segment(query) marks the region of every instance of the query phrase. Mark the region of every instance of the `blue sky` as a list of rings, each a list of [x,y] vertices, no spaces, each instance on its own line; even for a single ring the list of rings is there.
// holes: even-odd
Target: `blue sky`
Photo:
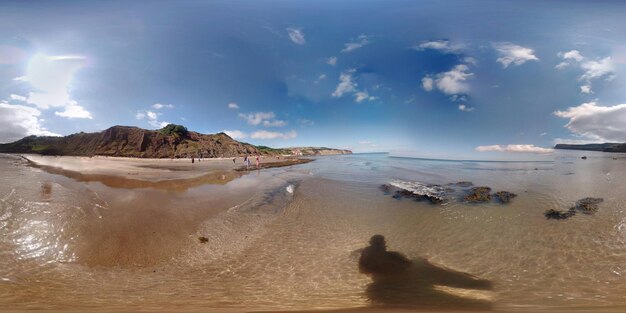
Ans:
[[[307,145],[347,148],[360,152],[387,151],[428,157],[481,158],[526,154],[551,154],[550,147],[559,142],[626,142],[626,90],[624,86],[626,55],[625,18],[626,4],[618,2],[536,1],[164,1],[104,2],[72,1],[3,1],[0,5],[0,121],[4,126],[0,133],[0,141],[7,142],[29,135],[64,135],[81,131],[98,131],[114,125],[131,125],[155,129],[168,122],[186,125],[191,130],[207,133],[226,131],[241,141],[277,147]]]

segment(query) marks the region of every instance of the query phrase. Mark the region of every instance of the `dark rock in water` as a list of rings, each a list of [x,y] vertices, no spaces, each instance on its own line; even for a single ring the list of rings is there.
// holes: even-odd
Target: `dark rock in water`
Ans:
[[[202,243],[206,243],[210,240],[207,237],[201,236],[202,237],[198,237],[199,242]]]
[[[493,195],[496,199],[502,203],[508,203],[510,202],[512,198],[516,197],[517,195],[513,193],[505,191],[499,191],[493,194]]]
[[[469,187],[473,186],[473,183],[468,181],[460,181],[455,184],[455,185],[461,187]]]
[[[392,186],[391,186],[387,184],[382,184],[380,187],[380,188],[385,194],[389,194],[391,192]]]
[[[588,158],[586,156],[582,156],[581,159],[585,160]]]
[[[486,202],[491,200],[491,196],[490,194],[491,188],[489,187],[482,186],[480,187],[475,187],[470,190],[469,194],[463,197],[464,201],[475,203],[480,202]]]
[[[585,214],[592,214],[598,211],[599,207],[598,206],[599,203],[603,202],[603,198],[598,198],[586,197],[588,198],[584,198],[577,201],[575,207],[569,210],[575,209]]]
[[[572,209],[571,209],[567,211],[563,211],[551,209],[550,209],[544,212],[544,214],[547,219],[552,219],[563,220],[571,217],[575,215],[576,211]]]

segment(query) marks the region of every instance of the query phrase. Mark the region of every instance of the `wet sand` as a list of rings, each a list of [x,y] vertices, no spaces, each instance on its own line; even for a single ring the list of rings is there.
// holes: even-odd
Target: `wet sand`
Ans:
[[[97,156],[91,157],[69,156],[47,156],[28,154],[21,156],[33,165],[49,172],[71,177],[80,181],[100,181],[109,186],[127,188],[143,188],[147,187],[165,189],[184,189],[208,183],[221,184],[228,182],[246,172],[256,170],[255,160],[249,167],[245,166],[243,157],[233,158],[196,159],[193,164],[190,159],[151,159]],[[260,162],[260,169],[288,166],[311,162],[312,159],[289,157],[271,157],[263,156]]]

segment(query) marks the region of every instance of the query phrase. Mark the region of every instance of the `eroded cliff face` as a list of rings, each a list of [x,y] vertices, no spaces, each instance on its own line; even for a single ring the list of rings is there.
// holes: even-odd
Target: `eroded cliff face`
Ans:
[[[348,154],[352,154],[352,151],[343,149],[337,149],[322,147],[294,147],[290,148],[285,148],[292,151],[290,152],[294,155],[312,156],[319,155],[333,155]]]
[[[120,126],[114,126],[101,132],[93,133],[78,133],[63,137],[42,137],[30,136],[9,144],[0,145],[0,152],[29,153],[56,155],[90,156],[95,155],[126,157],[157,158],[170,158],[196,156],[211,157],[227,157],[258,154],[270,155],[275,153],[270,150],[259,151],[254,145],[239,142],[222,133],[207,135],[194,132],[186,132],[182,134],[165,134],[159,131],[141,129],[136,127]]]

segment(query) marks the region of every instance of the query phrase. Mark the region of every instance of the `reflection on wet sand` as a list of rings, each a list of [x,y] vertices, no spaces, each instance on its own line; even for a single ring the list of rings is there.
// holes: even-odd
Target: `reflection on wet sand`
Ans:
[[[373,281],[366,289],[366,295],[374,307],[388,307],[410,309],[474,310],[486,310],[491,309],[491,302],[484,298],[481,291],[492,289],[492,283],[487,280],[480,279],[472,275],[438,266],[425,259],[410,260],[400,253],[392,251],[387,251],[385,239],[382,235],[374,235],[370,240],[370,245],[362,250],[359,262],[359,269],[362,273],[370,275]]]
[[[142,180],[119,176],[96,174],[84,174],[76,171],[72,171],[50,166],[39,165],[35,163],[31,162],[31,166],[38,168],[50,173],[62,175],[82,182],[99,182],[109,187],[126,189],[149,188],[178,192],[183,192],[191,188],[197,187],[206,184],[218,184],[223,185],[245,174],[237,171],[221,171],[211,172],[207,174],[191,178],[154,181]]]

